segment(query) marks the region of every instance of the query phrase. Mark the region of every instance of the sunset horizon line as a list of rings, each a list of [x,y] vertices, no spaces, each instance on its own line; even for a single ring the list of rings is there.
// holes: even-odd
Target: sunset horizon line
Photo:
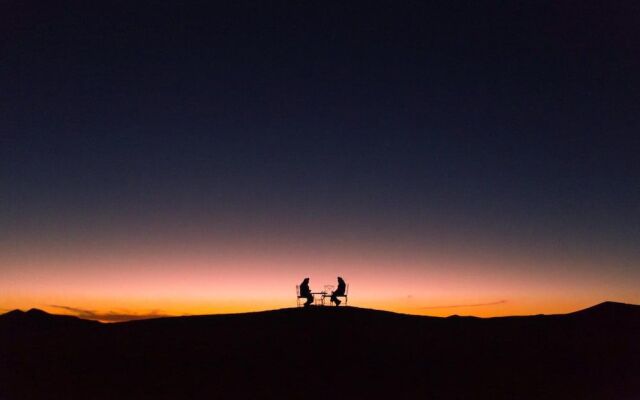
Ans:
[[[0,316],[16,312],[26,313],[33,312],[43,312],[50,315],[59,316],[68,316],[108,324],[144,320],[171,318],[198,317],[264,313],[303,308],[294,306],[263,309],[250,309],[227,312],[201,313],[187,313],[177,314],[165,313],[161,310],[155,310],[144,313],[137,313],[130,311],[117,312],[113,310],[102,312],[81,309],[67,306],[51,305],[42,305],[33,307],[21,307],[13,309],[0,309]],[[348,305],[341,308],[346,308],[397,314],[420,317],[436,318],[467,317],[483,319],[517,317],[523,317],[541,315],[566,315],[575,313],[607,304],[613,304],[629,306],[640,306],[640,304],[609,300],[604,300],[585,307],[579,307],[570,311],[564,312],[511,314],[507,315],[486,315],[482,316],[469,314],[461,315],[455,313],[447,315],[434,315],[413,313],[399,310]],[[421,307],[418,309],[438,309],[496,305],[505,303],[507,301],[500,301],[493,303],[470,305],[458,305],[427,307]],[[58,313],[46,310],[55,309],[64,310],[69,313]],[[318,306],[311,307],[315,309],[336,308],[331,306]]]

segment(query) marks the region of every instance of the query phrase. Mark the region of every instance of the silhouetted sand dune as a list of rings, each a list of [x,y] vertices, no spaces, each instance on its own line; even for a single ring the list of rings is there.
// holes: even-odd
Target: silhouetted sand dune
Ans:
[[[113,324],[102,324],[70,317],[54,316],[40,311],[12,312],[0,316],[0,399],[68,399],[301,398],[354,398],[518,399],[640,399],[640,306],[607,302],[581,311],[564,315],[494,318],[443,318],[414,316],[351,307],[298,309],[288,309],[242,314],[161,318]]]

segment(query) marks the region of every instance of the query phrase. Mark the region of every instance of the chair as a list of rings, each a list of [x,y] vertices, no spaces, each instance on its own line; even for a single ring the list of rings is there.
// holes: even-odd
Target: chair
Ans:
[[[300,286],[298,285],[296,285],[296,295],[297,307],[299,307],[303,306],[304,303],[305,301],[306,303],[307,298],[300,295]],[[304,299],[304,302],[300,301],[302,300],[300,299]]]
[[[343,297],[344,299],[344,304],[346,305],[348,304],[348,300],[349,284],[346,284],[345,289],[345,291],[343,295],[338,295],[335,297]],[[326,295],[326,297],[330,297],[333,295]]]

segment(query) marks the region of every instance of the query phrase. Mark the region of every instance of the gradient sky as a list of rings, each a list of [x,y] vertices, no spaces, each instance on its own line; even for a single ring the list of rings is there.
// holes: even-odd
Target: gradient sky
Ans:
[[[255,2],[75,1],[47,2],[10,0],[0,3],[0,312],[31,307],[111,321],[138,317],[261,310],[295,305],[294,285],[310,276],[312,289],[321,289],[341,274],[350,285],[350,304],[417,314],[490,316],[566,312],[607,300],[640,303],[640,5],[635,2],[548,1],[514,2]]]

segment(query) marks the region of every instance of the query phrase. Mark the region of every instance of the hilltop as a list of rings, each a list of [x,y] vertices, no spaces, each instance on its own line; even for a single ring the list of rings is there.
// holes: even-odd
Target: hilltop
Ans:
[[[576,398],[613,399],[636,398],[640,393],[640,340],[640,306],[607,302],[578,312],[562,315],[492,318],[449,318],[423,317],[350,307],[331,308],[287,309],[242,314],[171,317],[107,324],[48,314],[41,311],[11,312],[0,317],[0,398],[12,400],[26,399],[91,399],[260,398],[326,398],[339,393],[352,398],[387,398],[559,399]]]

